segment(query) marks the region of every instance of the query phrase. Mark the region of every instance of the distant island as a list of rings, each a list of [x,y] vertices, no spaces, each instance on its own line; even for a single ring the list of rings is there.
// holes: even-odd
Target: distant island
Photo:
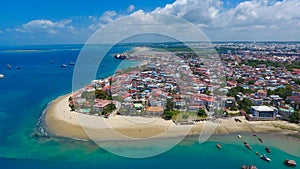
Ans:
[[[83,130],[89,129],[97,131],[97,135],[104,140],[121,139],[114,136],[110,138],[110,133],[106,130],[107,126],[100,123],[107,124],[123,135],[135,138],[143,138],[156,137],[165,132],[170,137],[183,135],[186,128],[193,125],[189,134],[198,135],[206,123],[218,126],[214,133],[248,132],[280,132],[299,136],[300,127],[298,123],[300,119],[299,112],[300,99],[299,86],[299,53],[294,49],[287,50],[287,45],[271,44],[217,44],[216,49],[223,65],[226,78],[226,84],[216,84],[212,76],[223,73],[219,68],[220,62],[208,57],[201,57],[185,47],[170,47],[162,51],[149,48],[135,48],[135,54],[114,54],[115,59],[137,59],[142,62],[139,66],[116,71],[115,75],[99,80],[94,80],[83,88],[73,93],[59,98],[52,102],[45,116],[45,124],[50,133],[60,136],[84,139],[90,139]],[[176,129],[171,132],[167,132],[172,127]],[[120,58],[115,56],[127,56]],[[143,122],[147,122],[146,126]]]

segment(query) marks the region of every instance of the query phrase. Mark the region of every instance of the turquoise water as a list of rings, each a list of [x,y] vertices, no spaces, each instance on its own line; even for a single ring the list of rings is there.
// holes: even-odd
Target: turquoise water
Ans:
[[[34,134],[40,134],[37,123],[48,103],[55,98],[61,95],[71,92],[72,88],[72,78],[73,66],[69,65],[65,68],[61,68],[60,65],[75,61],[80,51],[81,45],[54,45],[50,46],[34,46],[12,47],[2,47],[0,50],[0,73],[5,74],[5,79],[0,79],[0,168],[42,168],[49,169],[55,168],[60,169],[81,168],[85,169],[100,168],[126,168],[130,169],[135,168],[207,168],[212,169],[223,168],[230,169],[239,168],[243,164],[254,164],[263,169],[277,169],[288,168],[283,165],[283,159],[288,158],[293,159],[300,164],[300,141],[281,136],[270,134],[262,134],[261,136],[265,141],[263,144],[259,142],[251,135],[242,134],[244,140],[250,143],[253,149],[252,151],[245,148],[241,140],[237,139],[236,134],[228,135],[215,135],[207,142],[203,144],[199,144],[196,137],[187,138],[174,148],[160,155],[148,158],[140,159],[132,159],[118,156],[110,153],[98,147],[94,143],[62,138],[39,136]],[[255,154],[255,150],[263,154],[265,145],[270,146],[272,152],[269,156],[273,161],[269,163],[262,160]],[[98,77],[104,77],[114,72],[114,66],[103,66],[99,68]],[[103,64],[118,65],[120,61],[107,57]],[[121,46],[114,49],[111,53],[119,53],[132,47]],[[215,143],[222,143],[222,149],[218,150]],[[14,68],[10,69],[5,68],[7,64],[11,64]],[[33,49],[36,51],[22,51],[25,49]],[[56,60],[54,64],[49,63],[52,60]],[[22,69],[14,69],[19,65]]]

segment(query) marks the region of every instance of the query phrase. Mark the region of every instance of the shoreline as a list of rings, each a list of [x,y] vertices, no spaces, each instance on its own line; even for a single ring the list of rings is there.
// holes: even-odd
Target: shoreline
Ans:
[[[165,138],[191,136],[195,136],[201,133],[205,135],[216,134],[247,133],[272,133],[288,135],[296,135],[296,139],[300,132],[300,125],[291,123],[284,121],[248,121],[242,116],[217,119],[213,121],[206,121],[198,122],[193,125],[177,125],[171,121],[167,121],[161,118],[153,118],[139,117],[116,115],[107,119],[98,116],[82,114],[83,113],[72,112],[68,106],[68,97],[72,94],[67,94],[62,96],[61,96],[52,101],[46,109],[43,119],[43,125],[46,131],[52,135],[56,136],[82,140],[96,140],[101,141],[137,139],[155,138]],[[242,122],[238,123],[234,121],[234,118],[238,118],[242,120]]]

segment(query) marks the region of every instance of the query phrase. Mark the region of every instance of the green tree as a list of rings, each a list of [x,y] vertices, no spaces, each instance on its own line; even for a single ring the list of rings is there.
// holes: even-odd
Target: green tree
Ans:
[[[207,116],[206,111],[203,109],[199,109],[197,113],[198,116],[205,117]]]
[[[298,123],[300,119],[300,117],[299,112],[297,112],[295,111],[290,117],[290,122],[294,123]]]
[[[168,111],[173,110],[174,104],[172,99],[171,98],[169,99],[168,97],[166,104],[166,111]]]
[[[106,92],[103,90],[95,90],[95,97],[98,99],[106,99],[107,97]]]
[[[240,110],[244,110],[249,114],[250,113],[250,109],[252,105],[253,107],[253,104],[251,100],[244,98],[243,100],[239,101],[238,102],[239,108]]]

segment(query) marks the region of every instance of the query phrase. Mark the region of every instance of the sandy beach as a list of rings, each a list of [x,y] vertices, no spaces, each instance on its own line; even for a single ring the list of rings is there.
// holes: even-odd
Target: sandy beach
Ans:
[[[284,121],[247,121],[243,116],[237,117],[243,122],[235,122],[233,117],[198,122],[194,125],[177,125],[170,120],[168,121],[158,118],[134,117],[116,115],[109,118],[108,119],[97,116],[84,114],[80,113],[72,112],[68,106],[68,99],[70,94],[59,97],[53,101],[49,106],[45,115],[45,126],[48,132],[57,136],[81,139],[90,140],[88,139],[99,140],[126,140],[131,139],[152,138],[173,137],[189,135],[193,135],[217,133],[253,132],[263,132],[267,133],[269,132],[284,133],[299,134],[300,129],[300,125],[294,124]]]

